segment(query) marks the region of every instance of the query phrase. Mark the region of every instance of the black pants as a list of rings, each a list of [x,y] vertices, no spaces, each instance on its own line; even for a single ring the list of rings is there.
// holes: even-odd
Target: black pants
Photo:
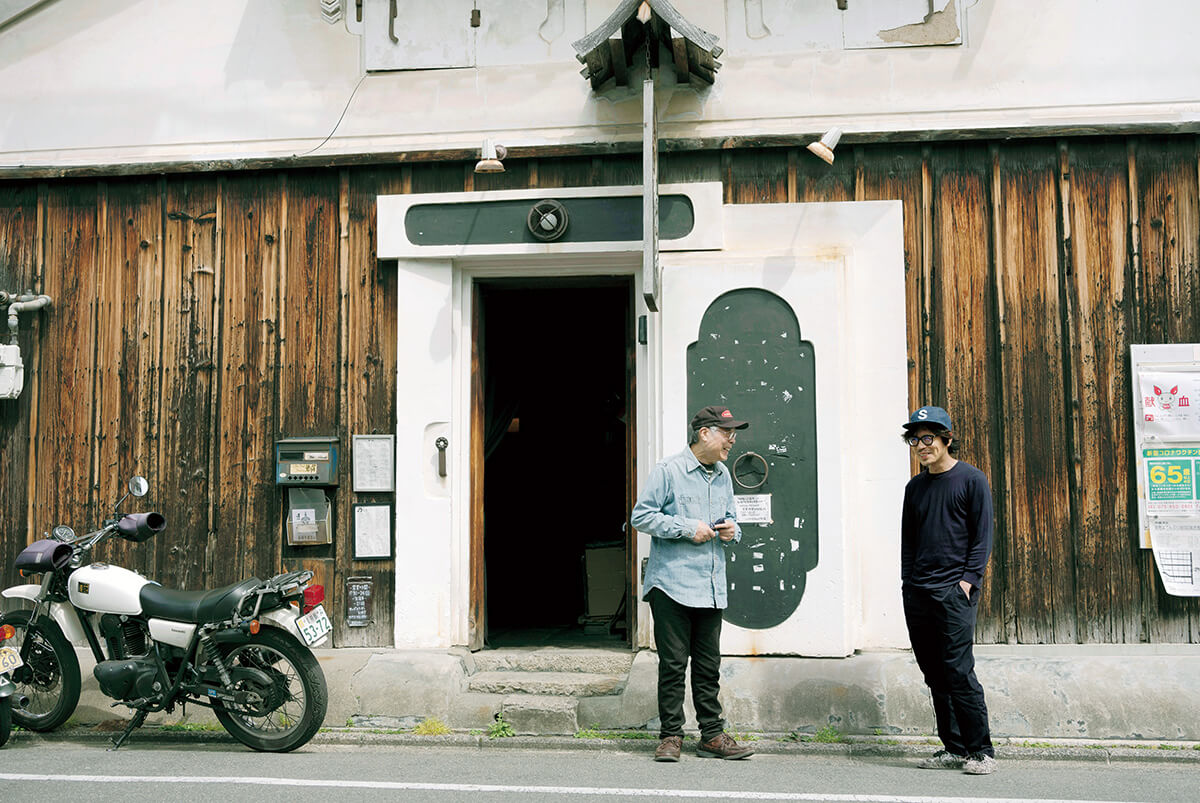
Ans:
[[[981,753],[994,756],[990,736],[984,692],[974,673],[973,645],[979,589],[974,587],[969,600],[957,583],[945,588],[931,589],[908,587],[903,588],[903,602],[907,626],[915,658],[931,691],[939,737],[949,753],[959,756]]]
[[[720,642],[722,610],[713,608],[692,608],[680,604],[658,588],[653,588],[648,597],[654,619],[654,631],[659,660],[658,679],[658,704],[660,720],[660,738],[683,735],[684,714],[685,673],[690,656],[692,695],[702,738],[707,741],[723,732],[722,710],[719,702]]]

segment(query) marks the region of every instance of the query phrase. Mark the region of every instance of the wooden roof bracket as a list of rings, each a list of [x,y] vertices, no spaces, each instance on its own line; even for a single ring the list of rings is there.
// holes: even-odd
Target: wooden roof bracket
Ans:
[[[629,39],[626,34],[642,3],[648,4],[653,12],[652,23],[680,34],[687,43],[666,38],[667,31],[656,32],[673,50],[675,70],[682,79],[690,71],[711,85],[719,64],[715,61],[723,52],[716,37],[692,23],[676,10],[668,0],[623,0],[600,26],[572,44],[578,61],[585,65],[580,74],[591,80],[595,90],[612,74],[620,85],[625,85],[627,78],[624,64],[615,64],[623,55],[626,60],[632,56]],[[689,66],[688,51],[705,54]],[[610,45],[609,39],[621,43],[622,47]],[[612,39],[617,34],[621,39]],[[697,67],[705,68],[698,72]]]

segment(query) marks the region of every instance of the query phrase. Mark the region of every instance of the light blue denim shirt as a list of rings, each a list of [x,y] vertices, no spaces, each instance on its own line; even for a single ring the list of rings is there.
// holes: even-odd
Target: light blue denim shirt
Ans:
[[[681,452],[665,459],[654,467],[632,512],[631,523],[639,531],[652,535],[648,564],[643,585],[643,599],[656,586],[678,603],[690,607],[724,609],[727,605],[726,559],[724,551],[727,544],[716,537],[700,545],[692,540],[700,521],[710,524],[721,518],[734,520],[734,494],[729,472],[723,463],[717,462],[711,477],[688,447]],[[735,541],[741,541],[741,527],[736,530]]]

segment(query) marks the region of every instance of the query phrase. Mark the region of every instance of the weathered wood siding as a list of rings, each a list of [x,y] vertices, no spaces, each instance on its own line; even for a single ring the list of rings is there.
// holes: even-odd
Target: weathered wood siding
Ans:
[[[20,399],[0,404],[0,509],[4,583],[17,582],[10,563],[23,545],[61,521],[83,533],[99,523],[135,472],[149,476],[153,489],[144,504],[167,515],[169,530],[141,546],[112,541],[98,555],[168,584],[194,590],[304,565],[325,583],[338,645],[375,645],[392,643],[392,562],[352,562],[351,510],[355,502],[390,501],[390,495],[355,495],[350,488],[351,434],[392,432],[395,415],[396,288],[394,271],[381,270],[374,256],[375,193],[398,188],[373,172],[310,171],[29,184],[0,182],[0,290],[40,289],[54,298],[50,311],[23,316],[20,342],[26,365],[26,388]],[[278,437],[328,434],[340,438],[342,457],[333,546],[299,550],[283,546],[284,494],[274,484],[273,444]],[[375,578],[374,625],[352,629],[344,625],[344,578],[351,575]]]
[[[350,561],[352,504],[391,500],[391,495],[355,495],[350,491],[350,434],[392,432],[396,408],[396,273],[374,256],[376,194],[639,183],[641,164],[636,155],[511,160],[504,174],[476,176],[466,162],[74,181],[0,183],[0,282],[4,289],[38,288],[55,298],[52,310],[23,318],[20,340],[27,365],[26,390],[19,400],[0,403],[0,535],[6,581],[12,582],[11,557],[26,541],[60,520],[82,529],[101,518],[129,474],[146,473],[153,481],[152,503],[172,521],[168,532],[146,545],[115,547],[109,554],[165,582],[193,588],[304,565],[325,580],[339,645],[390,644],[393,563]],[[791,148],[663,153],[663,182],[723,181],[728,204],[898,199],[904,203],[910,402],[944,404],[958,419],[964,458],[988,471],[996,496],[997,538],[980,619],[981,642],[1200,642],[1200,603],[1163,594],[1150,553],[1137,547],[1129,398],[1128,344],[1200,341],[1200,154],[1195,136],[878,145],[842,148],[833,167]],[[277,437],[326,434],[340,437],[344,460],[335,506],[337,530],[330,548],[288,549],[282,539],[283,494],[273,485],[273,442]],[[375,581],[374,627],[351,630],[344,625],[344,583],[348,576],[369,576]]]

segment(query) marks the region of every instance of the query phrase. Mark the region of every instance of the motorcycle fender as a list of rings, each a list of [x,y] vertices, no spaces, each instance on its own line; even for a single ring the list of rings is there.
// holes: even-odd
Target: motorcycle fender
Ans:
[[[87,645],[88,641],[84,630],[76,612],[71,607],[59,602],[52,602],[50,606],[50,614],[68,640],[77,645]],[[0,595],[8,599],[24,599],[35,603],[42,590],[41,585],[27,584],[11,587],[3,590]]]
[[[15,685],[8,680],[8,678],[4,676],[0,676],[0,698],[11,697],[16,691]]]
[[[35,601],[42,588],[40,584],[27,584],[10,587],[0,591],[0,596],[10,599],[26,599],[31,601]]]
[[[285,631],[299,641],[301,645],[307,646],[296,623],[300,616],[295,608],[289,606],[285,608],[279,608],[259,615],[259,620]],[[309,647],[313,648],[323,646],[328,640],[328,634],[318,642]]]

